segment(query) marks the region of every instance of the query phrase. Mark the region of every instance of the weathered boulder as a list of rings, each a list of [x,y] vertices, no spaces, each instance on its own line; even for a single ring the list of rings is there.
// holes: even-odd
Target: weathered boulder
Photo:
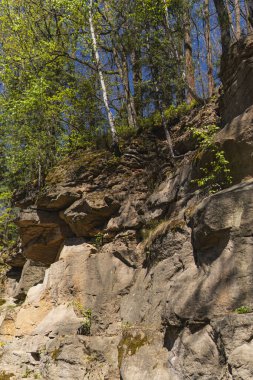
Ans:
[[[129,293],[121,301],[120,313],[123,322],[134,326],[138,326],[142,323],[156,329],[161,325],[162,314],[166,304],[167,295],[174,281],[175,277],[184,271],[190,264],[194,265],[191,242],[191,236],[187,227],[176,223],[163,222],[152,232],[142,246],[142,254],[145,266],[137,269],[134,282]]]
[[[106,250],[128,266],[135,268],[142,263],[143,259],[142,250],[141,252],[140,246],[138,242],[139,238],[138,234],[136,230],[127,230],[120,233],[115,236],[115,237],[111,242],[106,245]]]
[[[166,364],[168,358],[168,354],[165,349],[162,348],[158,349],[155,345],[151,346],[147,340],[145,344],[145,338],[142,338],[140,331],[136,336],[133,336],[132,341],[130,339],[125,346],[125,349],[128,350],[128,355],[122,362],[120,374],[122,380],[141,380],[145,379],[166,380],[180,380],[180,379],[175,372],[169,370]]]
[[[222,347],[225,358],[229,358],[236,348],[240,346],[245,343],[248,343],[252,341],[253,331],[253,314],[251,313],[239,314],[235,312],[224,315],[220,318],[216,318],[210,321],[210,324],[214,332],[214,334],[222,343]]]
[[[28,357],[32,355],[40,364],[40,372],[44,379],[77,379],[86,374],[88,379],[107,378],[119,379],[118,360],[118,351],[117,347],[121,338],[121,323],[118,313],[120,305],[120,296],[127,292],[133,279],[134,269],[119,253],[120,249],[117,249],[118,254],[112,251],[110,244],[105,244],[100,250],[81,239],[68,239],[59,256],[59,260],[53,264],[47,269],[43,283],[30,288],[25,301],[22,306],[17,308],[15,316],[12,320],[12,337],[19,337],[22,343],[18,350],[15,338],[5,348],[1,368],[5,369],[8,362],[15,362],[10,368],[20,379],[25,371],[25,362],[33,367],[34,360]],[[85,313],[89,308],[91,312],[91,337],[85,335],[81,327],[85,322]],[[2,322],[1,332],[6,334],[11,329],[7,325],[8,315]],[[124,234],[116,239],[123,244]],[[134,232],[132,238],[132,244],[129,249],[134,249]],[[15,355],[19,357],[19,365],[15,359]],[[43,336],[45,341],[40,341]]]
[[[45,335],[51,337],[58,335],[62,336],[63,335],[74,335],[77,333],[78,329],[82,323],[82,318],[78,318],[74,310],[73,305],[60,305],[53,308],[49,312],[38,324],[33,331],[33,335]],[[69,323],[65,323],[66,320]]]
[[[32,260],[41,262],[48,265],[55,261],[59,250],[65,238],[73,236],[73,234],[67,224],[59,217],[57,212],[41,211],[37,209],[30,208],[22,211],[16,223],[20,229],[20,235],[22,243],[23,253],[25,257]]]
[[[233,380],[249,379],[253,378],[253,342],[249,342],[251,343],[246,343],[236,348],[231,354],[229,358],[228,364],[229,366],[229,371]]]
[[[27,260],[23,268],[20,280],[19,281],[18,285],[13,295],[15,298],[21,301],[24,300],[29,289],[38,284],[43,282],[45,274],[46,267],[43,263],[31,261],[32,260]]]
[[[223,85],[223,92],[224,92],[222,104],[222,115],[224,123],[228,123],[237,116],[243,113],[248,107],[252,105],[253,77],[253,62],[252,58],[253,52],[253,40],[252,33],[245,38],[242,38],[231,46],[228,56],[224,57],[221,69],[221,77]]]
[[[92,192],[94,193],[87,194],[80,200],[77,201],[73,204],[66,210],[60,214],[62,218],[70,227],[77,237],[87,237],[96,235],[97,233],[101,231],[108,220],[119,208],[120,204],[108,195],[103,192]]]
[[[217,339],[213,330],[210,325],[193,324],[183,328],[180,332],[175,329],[174,335],[172,328],[167,334],[169,335],[165,339],[165,346],[167,346],[169,350],[169,357],[168,359],[169,365],[178,375],[180,380],[188,378],[191,379],[204,379],[206,380],[213,379],[217,380],[221,378],[222,372],[222,364],[224,364],[224,359],[219,351]]]
[[[193,243],[196,253],[196,259],[200,265],[202,258],[201,256],[203,251],[203,262],[208,262],[208,255],[205,254],[205,251],[212,247],[213,261],[225,247],[231,237],[237,240],[241,236],[243,244],[243,238],[251,237],[253,230],[252,221],[253,199],[253,180],[241,183],[207,198],[199,204],[195,211],[190,223],[193,231]],[[215,250],[219,251],[215,255]]]
[[[252,264],[252,249],[253,245],[252,234],[253,181],[237,185],[207,198],[199,204],[194,213],[191,220],[194,255],[195,263],[189,263],[184,270],[177,275],[172,283],[168,292],[165,317],[170,323],[178,323],[182,320],[208,320],[216,316],[223,315],[234,310],[244,304],[252,306],[253,284],[252,279],[253,273]]]
[[[119,318],[116,313],[119,307],[119,295],[124,293],[128,288],[133,280],[134,268],[111,252],[110,245],[105,245],[99,254],[96,248],[80,239],[73,239],[67,241],[60,254],[59,260],[50,266],[46,273],[43,284],[39,284],[29,290],[26,301],[19,313],[20,316],[35,312],[38,307],[42,308],[41,304],[46,300],[50,310],[52,305],[65,305],[68,303],[76,303],[85,310],[90,309],[96,322],[92,328],[95,331],[108,328],[111,332],[118,329],[119,325]]]
[[[143,194],[137,195],[134,197],[130,197],[125,200],[119,210],[119,216],[110,219],[106,227],[106,232],[110,234],[111,233],[115,233],[124,230],[137,229],[141,227],[142,221],[141,216],[138,212],[138,205],[140,202],[140,198],[142,198]]]
[[[65,209],[75,202],[76,201],[81,198],[82,194],[83,193],[79,190],[74,189],[76,188],[63,188],[65,187],[52,191],[47,191],[44,195],[40,195],[37,201],[36,205],[38,209],[49,210],[60,210]]]
[[[253,167],[251,158],[253,153],[253,105],[247,109],[241,114],[224,127],[217,135],[215,139],[216,143],[220,145],[225,152],[226,158],[228,159],[232,177],[234,184],[239,182],[246,177],[253,177]]]

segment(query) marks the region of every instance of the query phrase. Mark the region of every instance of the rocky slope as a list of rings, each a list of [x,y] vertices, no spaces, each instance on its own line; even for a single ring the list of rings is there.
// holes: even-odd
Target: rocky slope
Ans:
[[[172,380],[201,379],[208,380],[253,379],[253,313],[238,314],[235,310],[250,311],[253,306],[253,168],[251,161],[253,150],[253,106],[248,108],[248,98],[240,100],[240,113],[216,135],[216,143],[224,149],[229,159],[234,182],[231,187],[212,195],[203,194],[195,189],[192,180],[197,176],[204,157],[196,158],[194,142],[190,137],[189,128],[217,123],[217,108],[214,101],[200,109],[194,110],[173,128],[173,137],[177,153],[186,155],[171,165],[167,145],[154,129],[135,138],[125,147],[123,156],[118,160],[106,152],[82,152],[64,162],[49,174],[44,192],[36,195],[19,196],[16,201],[21,210],[18,222],[22,244],[21,251],[11,262],[12,267],[2,285],[0,341],[0,379],[43,379]],[[240,78],[245,78],[237,73],[232,87],[241,88]],[[249,53],[240,55],[245,63],[239,66],[243,71],[249,57]],[[232,50],[230,59],[236,53],[234,72],[238,69],[238,53]],[[224,78],[226,92],[230,85]]]

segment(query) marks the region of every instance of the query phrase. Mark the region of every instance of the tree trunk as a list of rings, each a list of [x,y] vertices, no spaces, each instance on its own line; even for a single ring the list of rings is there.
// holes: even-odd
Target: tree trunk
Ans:
[[[103,73],[102,71],[102,67],[98,49],[96,35],[93,20],[93,0],[90,0],[89,11],[89,23],[92,40],[92,44],[95,57],[101,86],[102,92],[103,100],[107,114],[108,119],[111,132],[112,138],[113,149],[115,154],[120,155],[118,138],[115,126],[114,119],[113,115],[110,109],[107,91]]]
[[[221,31],[221,39],[222,51],[224,57],[228,52],[230,46],[231,40],[230,27],[229,16],[228,11],[224,2],[224,0],[214,0],[215,7],[218,15],[218,19]]]
[[[235,38],[236,38],[236,34],[233,22],[233,19],[231,11],[230,6],[229,0],[225,0],[226,7],[228,16],[229,24],[232,32],[232,36]]]
[[[155,83],[155,90],[157,94],[158,102],[158,106],[161,116],[163,129],[164,129],[165,136],[169,149],[171,158],[174,159],[175,157],[174,151],[173,149],[173,145],[170,133],[169,132],[166,125],[166,120],[163,108],[163,105],[160,96],[160,92],[157,83]]]
[[[195,92],[195,85],[194,66],[193,61],[192,50],[191,31],[190,16],[188,11],[186,11],[184,19],[184,36],[185,58],[185,63],[186,81],[188,86],[187,95],[187,103],[191,103],[194,98],[192,95],[192,92]]]
[[[214,91],[213,67],[212,60],[212,48],[211,44],[210,25],[210,20],[209,5],[209,1],[211,0],[205,0],[204,7],[205,30],[205,38],[207,53],[207,60],[208,80],[208,96],[211,97]]]
[[[251,26],[253,29],[253,0],[249,0],[247,1],[248,9],[248,19]]]
[[[163,0],[164,5],[165,17],[165,30],[166,36],[168,40],[172,47],[172,51],[177,67],[178,74],[178,78],[181,78],[183,73],[186,71],[183,69],[184,63],[183,55],[183,51],[179,51],[178,47],[175,42],[172,33],[173,35],[173,31],[170,26],[170,22],[168,9],[167,0]],[[178,103],[181,103],[185,101],[185,88],[180,88],[180,90],[176,92],[176,99]],[[182,79],[185,80],[185,77]]]
[[[156,74],[155,76],[154,68],[152,68],[152,57],[151,59],[151,72],[154,82],[154,86],[157,97],[158,105],[158,109],[161,115],[162,122],[162,126],[164,130],[166,140],[168,145],[171,158],[173,160],[175,159],[174,148],[173,150],[173,145],[170,133],[167,128],[166,124],[166,120],[164,112],[163,105],[160,94],[159,83],[159,76],[158,79]],[[149,39],[147,35],[147,43],[149,46]]]
[[[235,0],[235,13],[236,29],[236,36],[237,40],[239,40],[241,36],[241,24],[240,20],[241,22],[240,9],[240,2],[239,0]]]
[[[245,0],[244,7],[245,15],[246,17],[247,31],[248,34],[252,32],[252,28],[249,18],[249,9],[248,5],[247,0]]]
[[[138,49],[134,49],[134,50],[131,55],[132,66],[133,74],[133,79],[135,98],[135,104],[136,114],[141,117],[143,116],[142,97],[142,91],[141,87],[142,81],[142,72],[141,55],[141,51]]]
[[[114,46],[113,49],[113,53],[116,65],[118,69],[121,80],[124,88],[125,98],[126,98],[127,114],[129,127],[135,128],[136,129],[137,128],[136,113],[134,101],[133,97],[131,93],[129,81],[129,74],[127,64],[127,60],[124,54],[123,55],[123,59],[121,63],[121,61],[117,50]]]

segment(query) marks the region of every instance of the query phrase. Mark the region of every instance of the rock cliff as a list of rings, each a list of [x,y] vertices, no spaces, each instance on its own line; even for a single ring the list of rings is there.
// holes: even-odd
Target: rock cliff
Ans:
[[[173,164],[168,160],[169,152],[166,143],[156,130],[145,132],[131,140],[123,149],[123,156],[119,159],[104,151],[88,151],[78,153],[52,170],[47,179],[45,189],[37,194],[18,194],[16,201],[21,210],[17,223],[20,229],[21,251],[10,263],[12,267],[2,283],[0,342],[0,379],[43,379],[172,380],[201,379],[205,380],[252,379],[253,375],[253,238],[253,166],[251,160],[253,152],[252,135],[253,106],[247,102],[235,110],[232,101],[238,104],[238,98],[229,95],[229,79],[225,78],[225,97],[223,104],[229,102],[235,114],[229,112],[229,122],[216,136],[216,142],[226,153],[229,159],[233,181],[232,186],[212,195],[208,195],[196,190],[192,180],[196,178],[201,160],[196,154],[194,142],[190,137],[189,128],[218,123],[218,109],[215,99],[201,108],[195,109],[172,128],[174,143],[178,154],[185,155]],[[237,72],[229,73],[232,88],[243,85],[231,79],[233,75],[244,78],[243,71],[251,44],[247,40],[245,53],[231,52],[230,60],[237,59]]]

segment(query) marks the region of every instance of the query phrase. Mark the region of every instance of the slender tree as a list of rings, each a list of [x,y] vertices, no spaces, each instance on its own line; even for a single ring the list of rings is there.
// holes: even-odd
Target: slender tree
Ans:
[[[251,26],[253,29],[253,0],[247,0],[248,10],[248,19]]]
[[[205,27],[204,25],[205,31],[204,29],[205,34],[205,38],[207,57],[207,64],[208,84],[208,93],[209,97],[211,97],[214,91],[214,82],[213,73],[212,52],[211,38],[210,27],[210,15],[209,10],[210,0],[204,0],[204,13]]]
[[[235,0],[235,6],[234,4],[235,9],[235,13],[236,29],[236,36],[237,40],[239,40],[241,36],[241,13],[240,4],[240,0]]]
[[[231,41],[230,24],[228,11],[225,3],[224,0],[214,0],[214,4],[217,12],[219,23],[221,31],[221,39],[222,51],[224,57],[228,52],[230,45]]]
[[[118,155],[120,155],[118,138],[114,121],[114,118],[111,110],[109,104],[109,100],[106,86],[102,69],[101,59],[99,54],[96,34],[94,24],[94,18],[93,14],[94,10],[94,4],[93,0],[90,0],[89,7],[89,19],[90,31],[92,40],[92,44],[96,61],[101,87],[103,99],[110,127],[112,137],[113,147],[114,152]]]
[[[225,0],[226,7],[229,21],[229,26],[232,32],[233,39],[234,38],[236,38],[236,33],[233,22],[233,18],[231,8],[231,4],[229,0]]]
[[[190,13],[188,7],[185,9],[184,18],[184,45],[185,61],[185,65],[186,81],[188,86],[187,91],[187,103],[191,103],[194,98],[193,93],[194,91],[195,93],[195,78],[193,58],[192,49],[191,30]]]
[[[128,118],[128,123],[130,128],[137,128],[137,123],[136,118],[137,118],[134,100],[130,87],[129,76],[129,72],[127,59],[126,54],[122,54],[121,58],[120,58],[118,50],[113,45],[113,49],[112,47],[115,62],[118,69],[122,84],[123,84],[125,97],[126,101],[127,114]]]

